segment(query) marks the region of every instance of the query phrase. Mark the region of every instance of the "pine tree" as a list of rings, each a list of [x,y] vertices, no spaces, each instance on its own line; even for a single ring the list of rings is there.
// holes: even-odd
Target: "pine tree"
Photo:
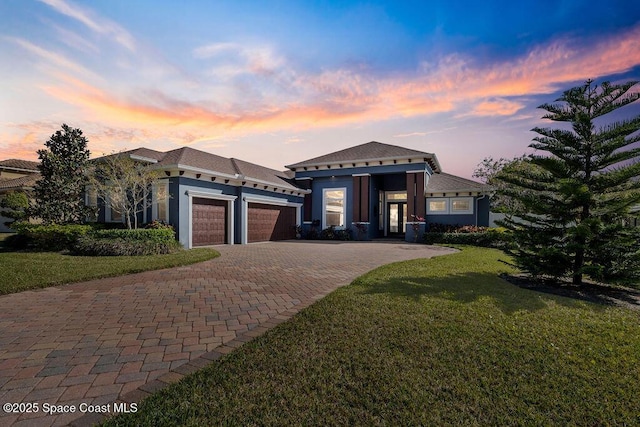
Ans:
[[[82,131],[63,124],[61,130],[56,131],[45,144],[48,149],[38,150],[38,154],[40,161],[39,167],[41,178],[34,187],[35,201],[34,214],[48,224],[79,223],[83,221],[87,213],[83,195],[85,190],[87,165],[90,153],[87,147],[88,140],[82,136]]]
[[[520,217],[505,220],[503,225],[513,231],[515,248],[512,252],[519,267],[534,275],[570,276],[574,285],[582,285],[584,274],[598,280],[633,280],[640,277],[640,244],[637,230],[623,230],[622,220],[633,205],[640,203],[640,150],[639,143],[640,116],[603,125],[600,118],[639,99],[640,94],[629,91],[637,82],[615,85],[605,82],[600,87],[588,80],[584,85],[567,90],[554,104],[545,104],[539,107],[548,112],[542,118],[570,124],[561,128],[533,128],[537,135],[529,147],[547,153],[531,155],[518,169],[505,168],[498,177],[506,186],[501,190],[504,195],[516,199],[525,210],[516,214]]]

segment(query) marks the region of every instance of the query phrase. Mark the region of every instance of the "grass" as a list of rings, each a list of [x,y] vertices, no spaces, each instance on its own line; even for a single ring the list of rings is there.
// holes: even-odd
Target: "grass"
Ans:
[[[8,294],[33,289],[87,280],[192,264],[217,257],[219,253],[213,249],[199,248],[166,255],[144,256],[90,257],[69,255],[52,252],[16,252],[5,250],[0,250],[0,294]],[[0,246],[7,235],[0,234]]]
[[[498,278],[498,273],[511,270],[499,260],[506,258],[500,251],[470,247],[457,254],[388,265],[366,274],[347,287],[341,288],[291,319],[206,368],[143,400],[137,413],[108,419],[106,426],[241,425],[437,425],[460,424],[483,425],[595,425],[608,424],[637,425],[640,421],[640,328],[637,312],[583,302],[518,288]]]

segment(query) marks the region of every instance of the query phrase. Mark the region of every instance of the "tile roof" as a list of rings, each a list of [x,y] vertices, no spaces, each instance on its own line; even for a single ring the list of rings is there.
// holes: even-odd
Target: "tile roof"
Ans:
[[[171,166],[176,166],[178,165],[216,172],[232,176],[238,173],[231,159],[223,157],[188,147],[184,147],[164,153],[164,157],[158,163],[158,165]]]
[[[285,172],[275,170],[238,159],[231,159],[188,147],[184,147],[164,153],[142,147],[137,149],[116,154],[126,154],[159,160],[154,166],[160,168],[164,167],[168,168],[173,167],[191,168],[231,176],[237,176],[241,179],[243,175],[248,180],[255,180],[271,184],[275,187],[282,189],[299,189]]]
[[[356,161],[379,160],[384,159],[426,157],[424,158],[436,159],[434,154],[383,143],[374,141],[348,148],[325,155],[306,160],[286,167],[291,169],[308,166],[322,165],[341,162],[352,162]]]
[[[0,181],[0,190],[4,190],[21,189],[33,187],[40,177],[39,173],[16,178],[7,180]]]
[[[238,159],[231,159],[239,173],[249,180],[253,178],[253,179],[266,182],[271,183],[280,188],[300,189],[292,183],[290,178],[283,172],[268,168],[255,164]]]
[[[456,191],[476,191],[480,192],[486,190],[486,185],[476,181],[441,172],[432,175],[429,179],[426,191],[428,193],[440,193]]]
[[[38,168],[39,162],[30,161],[26,160],[14,159],[8,159],[0,161],[0,168],[15,169],[31,171],[37,172]]]
[[[165,155],[165,153],[150,149],[143,147],[142,147],[126,152],[131,156],[137,156],[145,158],[153,159],[160,162]]]

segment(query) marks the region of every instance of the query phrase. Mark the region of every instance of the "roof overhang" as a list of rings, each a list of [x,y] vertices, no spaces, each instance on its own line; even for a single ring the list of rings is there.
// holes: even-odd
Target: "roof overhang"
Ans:
[[[301,163],[284,166],[294,172],[299,169],[306,170],[319,170],[336,168],[346,168],[363,167],[396,164],[408,164],[425,162],[430,166],[434,173],[441,172],[441,168],[436,156],[430,153],[424,153],[423,155],[417,156],[399,156],[379,158],[363,159],[325,162],[311,163]]]

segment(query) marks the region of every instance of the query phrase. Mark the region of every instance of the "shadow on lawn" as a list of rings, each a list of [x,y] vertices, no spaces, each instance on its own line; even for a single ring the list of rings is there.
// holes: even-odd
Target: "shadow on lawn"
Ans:
[[[493,274],[487,273],[467,273],[438,278],[410,277],[399,277],[384,281],[378,281],[358,284],[363,287],[362,293],[369,294],[387,294],[393,296],[410,298],[417,301],[424,297],[436,298],[465,303],[473,303],[489,297],[503,313],[510,314],[522,310],[532,312],[543,309],[547,307],[547,301],[552,300],[561,305],[569,307],[583,307],[584,303],[566,297],[551,295],[516,287]]]

